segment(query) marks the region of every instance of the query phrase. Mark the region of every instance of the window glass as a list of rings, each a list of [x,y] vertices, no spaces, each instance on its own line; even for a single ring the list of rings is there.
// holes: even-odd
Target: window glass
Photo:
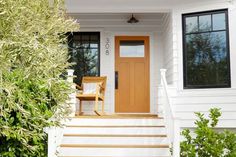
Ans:
[[[120,41],[120,57],[143,57],[145,56],[144,45],[144,41],[140,41],[142,40],[138,41]]]
[[[82,48],[89,48],[90,41],[82,41],[81,44],[82,42],[81,47]]]
[[[204,16],[199,16],[199,31],[210,31],[211,29],[211,15],[202,15]]]
[[[219,14],[213,14],[213,30],[221,30],[225,29],[226,25],[225,18],[225,14],[223,13]]]
[[[223,14],[220,10],[220,14],[216,14],[219,12],[209,12],[208,16],[206,12],[204,15],[196,13],[196,17],[199,17],[199,32],[189,33],[184,33],[184,88],[199,88],[222,87],[230,87],[230,69],[229,62],[228,33],[228,29],[226,29],[225,24],[223,28],[220,24],[217,27],[218,31],[214,30],[216,27],[214,27],[214,15],[218,15],[218,19],[216,20],[218,23],[225,23],[225,18],[227,10]],[[184,15],[183,18],[187,18],[188,15]],[[210,29],[213,25],[213,30]],[[184,29],[183,32],[187,32]],[[193,14],[190,15],[193,16]]]
[[[90,43],[90,48],[98,48],[98,43],[95,41],[96,42],[92,41]]]
[[[186,20],[186,33],[197,32],[198,30],[198,17],[188,17],[184,20]]]
[[[188,82],[186,82],[190,85],[214,85],[212,86],[219,85],[223,85],[227,84],[227,80],[225,76],[227,76],[227,64],[226,39],[226,33],[224,32],[213,32],[211,33],[207,33],[187,35],[186,38],[187,38],[186,42],[187,46],[187,70],[188,68],[187,74]]]
[[[98,41],[99,40],[97,35],[91,35],[90,38],[91,41]]]
[[[81,36],[83,41],[86,40],[88,41],[89,39],[89,35],[83,35]]]
[[[74,78],[74,82],[78,84],[81,84],[82,78],[84,76],[99,76],[100,71],[99,62],[100,51],[99,46],[100,48],[100,43],[99,38],[100,40],[100,34],[96,32],[83,32],[79,33],[74,33],[70,35],[69,35],[68,39],[69,53],[70,57],[69,62],[73,63],[72,68],[76,71],[73,73],[77,76]],[[91,41],[92,37],[94,39]]]

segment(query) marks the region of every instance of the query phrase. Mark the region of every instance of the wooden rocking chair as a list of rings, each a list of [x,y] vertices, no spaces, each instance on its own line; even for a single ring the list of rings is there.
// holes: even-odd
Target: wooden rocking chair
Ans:
[[[76,115],[81,115],[83,114],[82,109],[82,102],[85,101],[95,101],[94,110],[95,113],[100,116],[105,114],[104,109],[104,101],[105,97],[106,83],[107,78],[106,76],[104,77],[84,77],[82,78],[82,82],[81,86],[77,85],[76,84],[77,89],[82,90],[83,92],[76,95],[76,97],[80,100],[79,107],[79,113],[76,113]],[[94,92],[90,93],[86,93],[85,85],[86,86],[88,86],[91,85],[95,86]],[[102,113],[98,112],[98,104],[100,100],[102,103]]]

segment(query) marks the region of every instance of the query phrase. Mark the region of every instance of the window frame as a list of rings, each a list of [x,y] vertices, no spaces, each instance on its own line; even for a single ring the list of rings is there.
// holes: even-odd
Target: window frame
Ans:
[[[214,88],[231,88],[231,73],[230,54],[230,50],[229,31],[229,24],[228,9],[221,9],[217,10],[211,10],[207,11],[197,12],[182,14],[182,37],[183,55],[183,88],[186,89],[195,89]],[[215,32],[219,32],[224,30],[218,30],[204,31],[194,32],[190,33],[186,33],[186,18],[191,17],[197,17],[205,15],[219,14],[221,13],[225,13],[225,22],[226,22],[224,31],[226,32],[226,41],[227,65],[227,69],[228,77],[227,75],[228,83],[229,84],[223,85],[187,85],[187,58],[186,35],[193,34],[208,33]],[[212,16],[211,19],[211,23],[213,23],[212,20]],[[198,26],[199,24],[199,17],[198,19]],[[211,25],[211,28],[213,28],[213,25]]]
[[[98,71],[98,76],[102,75],[101,74],[100,69],[101,63],[100,65],[101,61],[100,63],[101,53],[101,33],[99,32],[71,32],[73,33],[69,33],[68,36],[68,45],[71,41],[72,43],[74,42],[74,38],[73,37],[77,35],[81,36],[85,35],[89,35],[89,36],[93,35],[97,35],[98,37],[98,41],[97,39],[98,45],[98,49],[97,47],[98,53],[98,61],[97,65]],[[91,42],[91,38],[89,38],[89,43]],[[79,40],[83,41],[82,39]],[[69,54],[69,49],[68,52]]]

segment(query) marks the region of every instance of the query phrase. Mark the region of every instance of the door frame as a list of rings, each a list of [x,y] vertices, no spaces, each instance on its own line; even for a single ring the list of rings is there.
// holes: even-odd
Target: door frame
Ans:
[[[152,95],[150,91],[151,89],[151,87],[150,87],[152,83],[151,82],[151,75],[150,77],[151,72],[150,57],[151,53],[150,48],[151,48],[150,44],[150,35],[143,35],[139,36],[131,35],[116,35],[118,36],[114,36],[114,45],[115,51],[114,58],[115,62],[114,75],[116,70],[117,64],[116,66],[117,60],[117,58],[119,54],[119,46],[118,42],[123,39],[126,40],[144,40],[146,44],[145,45],[145,62],[147,62],[148,69],[147,80],[148,80],[147,85],[148,105],[148,112],[143,112],[146,113],[151,113],[152,106],[151,97]],[[120,112],[116,112],[116,90],[115,88],[114,99],[114,111],[115,113],[119,113]],[[131,113],[133,113],[132,111]]]

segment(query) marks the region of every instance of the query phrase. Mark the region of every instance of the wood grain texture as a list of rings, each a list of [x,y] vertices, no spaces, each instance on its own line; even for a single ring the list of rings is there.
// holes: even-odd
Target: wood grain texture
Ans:
[[[149,113],[150,111],[150,62],[150,45],[148,36],[115,36],[115,69],[118,73],[119,84],[118,89],[115,90],[115,113]],[[144,57],[120,57],[120,41],[144,41],[144,49],[145,53]]]
[[[101,76],[103,77],[83,77],[82,80],[82,86],[75,86],[79,89],[83,89],[83,83],[98,83],[97,86],[96,93],[94,94],[85,94],[81,93],[76,95],[77,99],[78,98],[80,102],[79,110],[79,113],[76,113],[76,115],[83,115],[82,108],[83,101],[94,101],[95,103],[94,108],[94,112],[98,115],[100,116],[105,114],[104,109],[104,104],[106,85],[107,77],[105,76]],[[102,110],[100,113],[98,110],[98,101],[102,101]]]

